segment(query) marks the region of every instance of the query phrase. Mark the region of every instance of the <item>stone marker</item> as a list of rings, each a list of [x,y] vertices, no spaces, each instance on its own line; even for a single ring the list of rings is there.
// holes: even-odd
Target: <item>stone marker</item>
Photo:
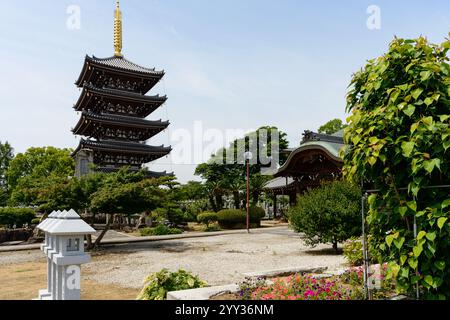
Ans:
[[[73,209],[69,211],[54,211],[49,216],[36,227],[45,233],[45,241],[41,246],[42,251],[47,255],[47,289],[40,290],[38,300],[80,300],[81,264],[86,263],[90,261],[90,255],[84,252],[84,235],[90,234],[94,234],[95,230],[86,223],[80,217]]]

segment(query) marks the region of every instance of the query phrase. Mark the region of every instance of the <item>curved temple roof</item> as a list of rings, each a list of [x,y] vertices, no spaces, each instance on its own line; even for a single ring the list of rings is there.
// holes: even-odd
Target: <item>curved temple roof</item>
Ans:
[[[342,163],[343,161],[339,155],[340,150],[344,145],[342,138],[342,132],[339,132],[333,135],[325,135],[317,134],[310,132],[305,132],[305,137],[301,144],[298,148],[291,152],[288,158],[284,164],[280,167],[278,171],[274,176],[277,177],[283,176],[284,171],[286,171],[297,156],[302,153],[309,150],[318,150],[323,152],[333,160],[337,162]]]
[[[106,58],[98,58],[94,56],[91,57],[86,55],[83,68],[75,84],[80,87],[86,82],[88,83],[95,69],[109,71],[114,74],[121,74],[136,78],[155,79],[158,81],[164,76],[165,72],[163,71],[156,71],[155,68],[149,68],[143,67],[128,60],[123,57],[114,56]],[[147,88],[149,91],[154,84]]]
[[[111,125],[112,126],[129,128],[131,127],[143,129],[154,129],[159,132],[165,129],[170,125],[169,121],[164,121],[160,120],[156,121],[152,121],[139,118],[119,115],[100,113],[102,114],[98,114],[88,111],[84,111],[79,121],[73,130],[72,130],[74,134],[82,135],[87,128],[91,122],[89,121]]]
[[[158,146],[152,146],[140,143],[125,142],[111,141],[98,141],[81,139],[80,143],[76,150],[72,154],[76,154],[79,150],[83,148],[101,151],[107,151],[119,153],[123,152],[125,153],[148,154],[160,154],[163,156],[169,153],[173,149],[170,147],[164,147],[164,145]]]

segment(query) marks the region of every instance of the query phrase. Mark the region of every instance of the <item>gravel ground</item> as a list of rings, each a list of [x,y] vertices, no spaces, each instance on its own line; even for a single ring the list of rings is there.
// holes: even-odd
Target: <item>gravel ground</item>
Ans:
[[[101,283],[110,283],[126,287],[138,288],[142,287],[143,280],[148,274],[165,268],[174,271],[180,268],[194,272],[211,285],[220,285],[238,282],[244,278],[243,273],[265,271],[284,268],[312,267],[327,266],[329,270],[335,270],[341,268],[344,262],[342,255],[334,255],[329,246],[319,246],[312,250],[304,245],[300,238],[286,227],[280,228],[261,229],[251,234],[240,234],[226,235],[203,238],[172,240],[162,242],[144,243],[107,248],[99,257],[94,258],[92,263],[86,265],[89,274],[88,278]]]
[[[329,270],[335,270],[341,268],[344,263],[343,255],[336,255],[330,250],[330,246],[321,246],[311,249],[305,246],[299,236],[291,231],[286,227],[255,229],[251,234],[235,234],[197,238],[128,244],[106,247],[92,254],[93,258],[91,262],[83,266],[83,272],[87,279],[93,280],[99,283],[116,285],[131,288],[141,288],[144,278],[150,273],[166,268],[174,271],[180,268],[194,272],[211,285],[220,285],[238,282],[244,278],[244,273],[289,268],[327,266]],[[0,266],[35,261],[46,262],[41,251],[36,250],[32,251],[0,253]]]
[[[31,250],[29,251],[6,252],[1,252],[0,255],[0,266],[15,264],[28,262],[45,261],[45,258],[43,254],[40,250]]]

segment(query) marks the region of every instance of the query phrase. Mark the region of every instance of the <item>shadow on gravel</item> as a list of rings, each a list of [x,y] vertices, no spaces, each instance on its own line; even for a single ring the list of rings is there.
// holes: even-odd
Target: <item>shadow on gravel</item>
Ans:
[[[326,255],[340,255],[344,252],[339,247],[337,251],[331,248],[325,248],[323,249],[317,249],[303,250],[304,254],[309,255],[317,256]]]
[[[150,251],[173,252],[178,253],[193,249],[190,245],[184,242],[178,241],[166,241],[164,242],[144,242],[124,244],[108,245],[103,245],[96,249],[90,252],[94,256],[98,256],[107,254],[110,255],[118,255],[135,253],[145,251]]]

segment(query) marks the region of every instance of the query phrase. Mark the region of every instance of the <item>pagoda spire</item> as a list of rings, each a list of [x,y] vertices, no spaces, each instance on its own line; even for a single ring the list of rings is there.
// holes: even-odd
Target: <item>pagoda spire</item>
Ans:
[[[114,45],[115,51],[114,55],[117,57],[123,57],[122,50],[122,14],[120,9],[119,0],[116,1],[116,6],[114,24]]]

